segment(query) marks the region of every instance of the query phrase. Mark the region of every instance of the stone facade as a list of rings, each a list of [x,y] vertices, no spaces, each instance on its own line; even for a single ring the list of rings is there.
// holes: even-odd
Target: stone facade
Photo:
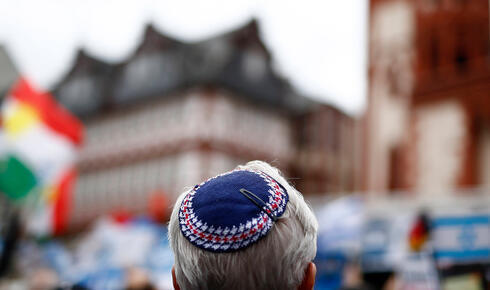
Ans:
[[[271,65],[272,57],[260,39],[256,21],[238,30],[197,43],[186,44],[162,35],[150,25],[145,32],[142,42],[128,59],[118,64],[109,64],[81,51],[72,68],[53,90],[54,95],[66,106],[81,117],[86,126],[86,141],[81,151],[79,163],[79,181],[77,185],[72,222],[75,226],[91,220],[100,214],[120,210],[136,213],[145,211],[151,194],[163,192],[171,203],[187,187],[250,160],[261,159],[279,167],[296,187],[306,194],[325,194],[356,189],[356,155],[351,153],[356,144],[357,126],[355,120],[333,107],[313,101],[296,93],[287,82],[276,74]]]

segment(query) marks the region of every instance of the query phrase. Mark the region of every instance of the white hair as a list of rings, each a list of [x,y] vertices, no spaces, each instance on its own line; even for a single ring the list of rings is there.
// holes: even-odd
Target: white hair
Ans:
[[[199,289],[297,289],[303,280],[308,263],[312,261],[316,254],[316,244],[318,223],[313,213],[299,192],[290,185],[281,175],[279,170],[262,161],[252,161],[236,169],[249,169],[262,171],[272,177],[286,189],[289,196],[289,201],[283,214],[274,224],[267,235],[254,244],[242,250],[228,253],[215,253],[203,250],[191,244],[183,235],[180,229],[178,214],[181,203],[188,191],[181,194],[178,198],[174,207],[169,224],[169,233],[170,245],[175,255],[175,273],[177,282],[182,290]]]

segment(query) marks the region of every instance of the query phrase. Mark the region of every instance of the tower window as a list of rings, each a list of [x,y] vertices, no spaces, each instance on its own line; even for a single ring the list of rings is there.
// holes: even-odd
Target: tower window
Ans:
[[[439,45],[438,40],[433,34],[430,40],[430,69],[435,72],[436,72],[439,65]]]
[[[390,150],[389,154],[389,186],[390,190],[398,190],[403,188],[403,177],[402,151],[400,146],[396,146]]]
[[[458,72],[465,72],[467,68],[468,58],[467,52],[462,42],[460,41],[457,46],[455,54],[454,61],[456,65]]]

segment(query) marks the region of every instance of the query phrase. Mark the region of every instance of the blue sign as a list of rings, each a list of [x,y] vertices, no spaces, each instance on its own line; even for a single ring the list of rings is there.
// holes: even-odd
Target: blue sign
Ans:
[[[488,262],[490,258],[490,215],[473,215],[469,216],[445,216],[435,217],[432,222],[432,238],[435,256],[439,262],[473,262],[484,261]]]

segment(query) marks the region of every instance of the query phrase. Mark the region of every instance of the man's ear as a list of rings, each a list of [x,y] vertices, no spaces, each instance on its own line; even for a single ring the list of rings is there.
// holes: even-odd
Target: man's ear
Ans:
[[[172,270],[172,278],[173,286],[175,290],[180,290],[180,288],[177,282],[175,272],[175,268],[173,265]]]
[[[310,262],[307,267],[305,273],[303,280],[301,284],[298,288],[298,290],[312,290],[314,286],[315,282],[316,272],[316,265],[312,262]]]

